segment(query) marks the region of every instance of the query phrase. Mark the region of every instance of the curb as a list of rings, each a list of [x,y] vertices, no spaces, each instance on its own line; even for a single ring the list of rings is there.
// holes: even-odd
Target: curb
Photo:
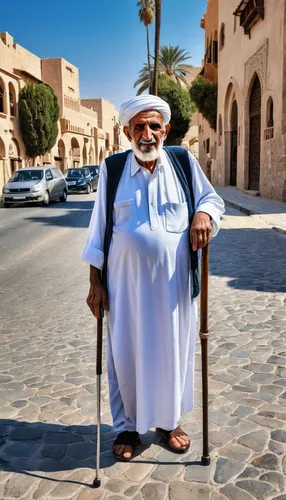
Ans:
[[[247,216],[258,215],[266,215],[262,213],[255,211],[255,212],[243,206],[239,205],[238,204],[225,199],[222,197],[224,201],[226,206],[229,206],[236,209],[241,212],[247,215]],[[281,234],[286,234],[286,228],[281,227],[277,226],[272,226],[272,229]]]
[[[281,234],[286,234],[286,229],[280,227],[274,226],[273,225],[272,229]]]
[[[233,202],[230,202],[230,201],[223,198],[224,201],[226,206],[228,206],[232,207],[249,216],[254,215],[254,212],[253,212],[249,209],[245,207],[239,205]]]

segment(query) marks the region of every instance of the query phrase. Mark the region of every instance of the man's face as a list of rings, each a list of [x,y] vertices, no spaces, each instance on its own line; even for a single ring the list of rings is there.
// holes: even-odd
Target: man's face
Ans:
[[[170,127],[169,123],[165,128],[163,117],[159,112],[150,110],[151,111],[144,111],[139,113],[130,120],[129,127],[124,127],[124,131],[126,135],[131,142],[134,151],[139,160],[147,162],[156,160],[159,156],[163,145],[164,138],[168,134]]]

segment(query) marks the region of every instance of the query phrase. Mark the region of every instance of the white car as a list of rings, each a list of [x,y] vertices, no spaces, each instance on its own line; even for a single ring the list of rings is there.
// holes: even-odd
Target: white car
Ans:
[[[68,191],[66,179],[58,168],[51,166],[47,166],[45,167],[31,167],[17,170],[8,182],[3,188],[3,199],[4,207],[9,207],[13,204],[26,203],[40,203],[47,206],[51,200],[58,200],[64,203],[67,199]]]

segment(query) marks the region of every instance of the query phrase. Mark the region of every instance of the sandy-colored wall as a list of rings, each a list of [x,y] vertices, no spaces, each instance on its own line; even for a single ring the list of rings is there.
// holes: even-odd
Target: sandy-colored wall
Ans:
[[[4,68],[8,71],[13,72],[15,68],[29,73],[37,79],[41,80],[41,59],[35,55],[25,49],[19,45],[14,43],[13,37],[6,32],[0,32],[0,67]]]
[[[272,0],[265,0],[265,19],[257,23],[251,30],[251,38],[244,34],[244,30],[239,24],[239,16],[235,26],[233,13],[238,4],[238,0],[219,0],[219,28],[224,22],[225,26],[225,45],[219,52],[218,76],[219,82],[218,107],[218,117],[222,115],[222,143],[218,147],[218,183],[223,184],[229,184],[230,167],[229,146],[231,125],[230,124],[230,112],[232,103],[235,98],[238,104],[238,165],[237,186],[241,189],[248,189],[249,124],[249,97],[254,73],[258,74],[262,88],[261,145],[260,193],[264,196],[280,198],[276,190],[277,176],[277,167],[281,153],[282,111],[283,87],[283,68],[285,0],[275,0],[275,10]],[[264,131],[266,127],[266,108],[268,97],[272,96],[274,103],[274,138],[269,141],[264,141]]]
[[[218,0],[208,0],[206,12],[201,21],[201,26],[205,31],[205,58],[203,62],[204,66],[203,71],[204,78],[210,83],[217,83],[218,77],[217,68],[217,64],[213,62],[213,47],[212,42],[218,39]],[[199,142],[198,146],[199,162],[201,166],[208,178],[212,183],[216,183],[217,134],[210,126],[207,120],[204,119],[202,115],[199,114],[198,118],[199,132]],[[212,55],[212,62],[208,62],[206,53],[210,46],[211,47]],[[207,152],[207,144],[209,141],[209,149]]]

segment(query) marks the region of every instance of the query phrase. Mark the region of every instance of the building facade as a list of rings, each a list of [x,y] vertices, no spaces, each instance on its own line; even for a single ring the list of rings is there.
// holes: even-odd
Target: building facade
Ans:
[[[128,146],[123,136],[121,128],[118,122],[118,113],[112,103],[103,99],[95,99],[91,101],[99,104],[94,106],[80,99],[79,78],[78,68],[61,58],[41,59],[14,42],[12,36],[5,32],[0,34],[0,190],[17,168],[29,166],[31,160],[26,157],[25,147],[20,132],[18,118],[18,103],[20,90],[27,83],[46,83],[52,87],[57,97],[60,111],[60,119],[58,125],[59,132],[56,143],[52,150],[36,161],[40,164],[52,164],[63,170],[70,167],[77,167],[81,165],[97,164],[113,153],[125,150]]]
[[[215,51],[218,55],[218,108],[217,133],[210,142],[216,146],[211,159],[211,177],[214,184],[234,186],[243,191],[286,202],[286,0],[275,0],[275,7],[272,0],[218,0],[218,23],[216,31],[218,35],[218,47]],[[217,4],[217,0],[208,0],[208,11]]]
[[[218,84],[218,0],[208,0],[206,13],[204,15],[201,20],[200,26],[205,32],[205,52],[204,59],[202,64],[203,68],[200,74],[204,77],[207,82],[211,84]],[[209,180],[214,183],[216,182],[215,174],[217,166],[217,134],[210,126],[209,122],[200,114],[198,116],[199,138],[199,160],[201,165]]]

